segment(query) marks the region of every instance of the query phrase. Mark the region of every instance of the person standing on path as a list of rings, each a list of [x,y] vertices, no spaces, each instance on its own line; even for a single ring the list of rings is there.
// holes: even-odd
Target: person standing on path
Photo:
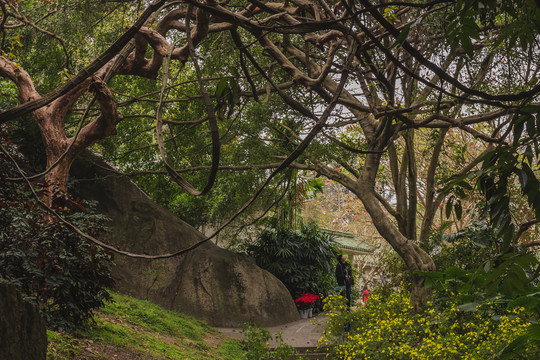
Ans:
[[[341,291],[341,295],[346,297],[347,301],[347,306],[350,310],[351,298],[351,287],[353,283],[352,274],[351,269],[349,265],[346,261],[345,255],[338,255],[337,257],[338,263],[335,270],[335,276],[339,287],[345,287],[345,289]]]

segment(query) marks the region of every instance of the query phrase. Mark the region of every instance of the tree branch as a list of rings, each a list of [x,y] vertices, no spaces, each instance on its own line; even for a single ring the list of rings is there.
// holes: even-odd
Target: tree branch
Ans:
[[[156,118],[157,122],[156,131],[160,153],[167,171],[173,180],[191,195],[199,196],[207,193],[212,187],[215,181],[218,169],[219,163],[220,146],[219,131],[216,115],[208,93],[202,82],[202,75],[195,55],[194,44],[190,32],[190,19],[192,11],[192,7],[190,4],[186,18],[188,46],[189,54],[193,62],[196,72],[200,90],[202,94],[208,116],[210,126],[212,141],[212,164],[207,183],[201,191],[197,190],[174,169],[168,162],[163,143],[162,128],[162,102],[168,77],[168,67],[172,52],[172,47],[170,48],[166,58],[165,65],[163,70],[164,74],[162,82],[162,90],[160,96],[160,103],[158,107]],[[203,14],[198,17],[205,18],[200,21],[207,21],[207,19]]]
[[[93,62],[68,81],[62,86],[54,90],[44,97],[27,102],[0,113],[0,125],[46,105],[68,92],[92,75],[122,50],[123,47],[137,34],[139,30],[150,16],[164,4],[167,0],[155,0],[143,13],[138,19],[135,24],[128,29],[124,34]]]
[[[101,114],[98,118],[86,125],[81,131],[78,138],[73,145],[74,156],[78,154],[87,147],[95,142],[108,136],[116,134],[116,124],[120,121],[121,117],[117,112],[117,107],[112,94],[110,90],[104,82],[96,77],[93,77],[93,82],[90,86],[90,90],[94,95],[96,99],[100,104]]]
[[[520,237],[531,227],[536,224],[540,223],[540,219],[536,219],[529,221],[520,225],[518,230],[513,239],[514,244],[517,244]],[[532,242],[524,244],[520,244],[521,247],[525,248],[540,245],[540,241],[534,241],[536,242]]]
[[[432,71],[442,79],[453,85],[460,90],[467,94],[477,96],[481,98],[493,101],[516,101],[528,98],[540,92],[540,85],[537,85],[530,90],[515,94],[493,95],[477,90],[469,88],[448,74],[438,66],[426,58],[405,39],[400,45],[418,61]],[[377,11],[368,0],[359,0],[369,11],[376,20],[389,32],[397,39],[400,34],[400,32]]]
[[[61,67],[69,68],[69,61],[70,57],[66,46],[64,40],[55,34],[47,30],[41,28],[31,21],[25,16],[20,14],[17,8],[8,2],[8,3],[14,12],[8,11],[8,14],[24,23],[25,24],[29,25],[37,30],[37,31],[52,37],[57,40],[60,44],[63,50],[65,55],[65,59],[64,63]],[[3,23],[0,28],[0,30],[3,26]]]
[[[40,99],[41,95],[38,93],[30,76],[26,71],[2,55],[0,55],[0,76],[10,79],[17,87],[19,92],[18,97],[20,102],[23,103],[30,102],[36,99]]]

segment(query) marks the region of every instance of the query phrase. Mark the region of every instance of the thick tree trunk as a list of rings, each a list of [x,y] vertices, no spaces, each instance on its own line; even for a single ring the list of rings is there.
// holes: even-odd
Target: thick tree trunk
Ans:
[[[101,139],[116,133],[116,123],[119,117],[116,111],[116,105],[110,92],[105,83],[97,78],[93,78],[84,84],[82,88],[78,88],[55,101],[49,106],[33,113],[41,132],[46,152],[47,162],[47,169],[51,169],[45,176],[45,182],[47,187],[44,199],[45,204],[53,208],[63,204],[62,198],[68,193],[68,184],[69,172],[72,164],[80,152],[95,142]],[[95,99],[99,102],[102,114],[82,128],[76,138],[67,138],[63,125],[68,112],[79,97],[88,90],[94,93]]]
[[[36,110],[32,114],[40,129],[46,153],[48,171],[45,176],[46,189],[43,202],[50,207],[55,207],[55,199],[62,194],[67,194],[68,175],[71,165],[79,153],[84,149],[99,140],[116,133],[116,123],[122,118],[117,112],[116,104],[110,90],[102,79],[114,61],[110,62],[94,73],[92,77],[85,80],[65,94],[48,104]],[[66,118],[76,102],[83,94],[90,91],[94,95],[94,99],[99,103],[101,112],[99,116],[84,126],[80,131],[76,139],[69,139],[65,133],[64,124]],[[35,88],[31,77],[25,70],[4,56],[0,56],[0,76],[10,79],[17,85],[19,92],[18,96],[21,104],[42,98]],[[59,160],[58,164],[52,167]]]
[[[55,121],[55,111],[54,107],[49,107],[37,114],[35,112],[34,116],[40,128],[46,154],[46,169],[50,169],[44,176],[46,186],[43,200],[46,205],[54,208],[56,204],[55,199],[62,195],[67,193],[68,174],[72,161],[72,157],[67,154],[53,167],[52,167],[61,157],[68,148],[68,143],[64,130],[54,124],[63,124],[63,118],[59,121]]]
[[[419,313],[426,304],[428,299],[431,294],[431,291],[422,286],[424,278],[423,276],[413,274],[412,276],[413,282],[411,291],[411,295],[410,304],[412,308],[414,313]],[[435,267],[433,264],[433,269],[429,269],[429,271],[435,271]]]
[[[411,296],[411,305],[416,312],[420,310],[427,300],[429,292],[421,287],[423,277],[413,272],[418,271],[435,271],[436,267],[431,257],[412,239],[408,239],[390,219],[378,200],[375,191],[375,178],[378,171],[380,159],[380,154],[370,154],[366,158],[362,175],[354,185],[352,189],[364,205],[380,235],[387,241],[403,260],[408,268],[412,273],[413,282]]]
[[[293,165],[300,169],[312,170],[329,178],[340,183],[354,193],[363,204],[379,234],[387,241],[403,260],[412,275],[413,280],[411,296],[411,304],[416,313],[421,309],[428,299],[429,291],[421,287],[423,277],[413,273],[416,271],[435,271],[436,267],[432,259],[416,242],[409,239],[401,232],[395,222],[391,221],[391,215],[384,209],[375,192],[375,176],[377,173],[379,165],[380,154],[371,154],[366,157],[362,174],[358,179],[354,179],[323,164],[319,164],[312,166],[300,166],[297,164]]]
[[[47,187],[44,198],[45,204],[51,207],[55,207],[60,204],[55,200],[62,197],[68,193],[68,181],[69,173],[73,160],[69,157],[65,157],[48,173],[45,176],[45,182]],[[52,157],[47,156],[47,169],[58,160],[58,157]]]
[[[436,267],[431,257],[415,242],[406,238],[390,220],[379,204],[372,190],[360,186],[360,190],[356,195],[360,198],[364,205],[380,235],[387,241],[403,260],[411,273],[413,281],[411,295],[411,304],[413,311],[418,312],[425,304],[429,295],[429,291],[421,287],[423,277],[414,273],[416,271],[435,271]]]

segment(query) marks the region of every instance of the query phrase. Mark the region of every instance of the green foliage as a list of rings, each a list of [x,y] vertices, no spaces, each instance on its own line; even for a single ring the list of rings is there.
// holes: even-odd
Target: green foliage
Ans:
[[[281,333],[276,334],[274,338],[267,329],[258,327],[245,322],[243,326],[243,334],[244,336],[241,343],[242,347],[246,352],[245,359],[248,360],[287,360],[293,358],[297,352],[293,347],[283,342]],[[269,342],[275,341],[278,345],[272,349],[269,348]]]
[[[535,40],[535,35],[540,27],[540,8],[534,0],[507,1],[491,0],[458,0],[455,5],[453,11],[449,12],[448,37],[454,48],[459,44],[464,48],[468,56],[472,58],[474,49],[472,39],[481,39],[480,27],[493,28],[497,26],[504,26],[493,42],[493,47],[497,47],[505,41],[510,49],[518,46],[525,51]]]
[[[524,334],[529,323],[521,308],[503,312],[499,318],[493,318],[490,311],[494,304],[486,304],[473,313],[460,310],[452,300],[444,307],[430,302],[422,314],[412,314],[408,294],[404,292],[391,294],[386,296],[374,291],[367,302],[366,306],[356,311],[348,312],[339,297],[328,297],[325,301],[325,310],[330,315],[320,344],[332,347],[335,358],[368,359],[492,359],[504,346]],[[521,349],[520,355],[522,359],[536,359],[540,352],[540,348],[531,343]],[[350,325],[350,331],[346,331],[346,325]]]
[[[479,309],[489,307],[485,312],[495,318],[500,318],[506,312],[519,310],[523,316],[527,316],[531,323],[526,331],[534,333],[540,317],[540,287],[537,280],[540,273],[540,262],[535,255],[527,251],[516,250],[487,260],[477,269],[467,270],[455,267],[451,267],[443,271],[438,272],[424,273],[426,286],[437,290],[436,302],[447,305],[451,303],[456,304],[461,310],[473,312]],[[527,346],[540,347],[540,340],[535,336],[518,337],[515,341]],[[522,347],[518,349],[513,342],[503,349],[500,354],[504,359],[509,354],[521,353]]]
[[[540,315],[540,293],[537,281],[540,270],[540,263],[535,255],[519,248],[520,237],[528,228],[527,223],[533,223],[540,218],[540,183],[538,179],[539,131],[540,108],[534,104],[522,107],[516,115],[512,127],[513,141],[511,145],[504,144],[499,146],[483,158],[481,169],[453,179],[444,191],[451,190],[454,206],[463,199],[464,190],[470,190],[469,181],[476,181],[476,187],[484,198],[483,210],[480,216],[483,222],[477,222],[457,233],[443,238],[452,243],[445,248],[452,250],[454,259],[460,259],[452,265],[448,260],[440,272],[426,273],[426,285],[437,289],[438,301],[446,301],[454,294],[458,294],[457,300],[463,310],[474,311],[494,299],[502,310],[520,308],[530,317],[532,322],[525,333],[506,346],[497,356],[501,358],[512,358],[521,352],[527,346],[539,346],[540,342],[535,335]],[[473,266],[475,259],[480,265]],[[501,316],[497,312],[492,316]]]
[[[121,317],[124,322],[130,324],[134,325],[143,330],[150,332],[158,332],[189,339],[196,341],[202,341],[207,332],[212,331],[211,327],[186,315],[165,309],[150,302],[137,299],[127,296],[118,294],[114,294],[114,301],[104,306],[100,311],[107,316],[116,317]]]
[[[47,330],[48,345],[47,352],[47,360],[60,360],[76,358],[78,356],[83,352],[83,344],[80,340],[73,336],[65,332],[63,333],[59,333],[51,330]]]
[[[483,210],[480,215],[480,219],[487,219],[494,232],[494,237],[502,240],[500,252],[512,246],[519,229],[520,223],[528,221],[532,218],[540,219],[540,181],[538,176],[540,147],[538,142],[540,118],[540,107],[535,105],[529,105],[521,108],[513,126],[514,141],[512,145],[503,145],[499,146],[484,156],[481,169],[450,179],[442,191],[449,195],[446,207],[446,214],[448,218],[453,208],[456,214],[461,215],[461,200],[467,197],[466,191],[474,189],[470,183],[476,181],[475,187],[484,198]],[[523,133],[525,125],[527,129],[526,135]],[[525,203],[520,203],[521,199],[527,199]]]
[[[111,256],[103,250],[58,222],[52,224],[45,221],[45,213],[30,197],[30,192],[14,182],[6,182],[0,189],[0,276],[16,285],[25,298],[38,304],[49,326],[56,329],[64,330],[74,325],[79,325],[91,318],[94,310],[104,304],[110,298],[105,288],[112,285],[110,270],[112,263]],[[94,204],[66,198],[62,215],[84,232],[95,234],[104,229],[105,217],[93,211]],[[9,159],[1,152],[0,157],[0,172],[3,178],[15,177],[19,176]],[[25,161],[18,152],[18,148],[8,140],[3,145],[21,161]]]
[[[496,237],[493,230],[484,222],[475,221],[462,230],[450,235],[444,235],[440,237],[443,241],[439,242],[439,253],[433,256],[440,271],[425,273],[425,286],[436,289],[439,302],[456,296],[458,303],[478,303],[497,297],[500,304],[506,304],[511,307],[524,306],[526,311],[536,317],[540,316],[537,278],[540,271],[540,263],[537,257],[529,251],[518,247],[509,249],[504,247],[502,239]]]
[[[13,283],[18,287],[26,298],[38,303],[50,327],[61,330],[83,323],[92,317],[93,310],[102,306],[109,297],[105,287],[112,285],[110,270],[112,264],[110,255],[81,237],[76,235],[70,230],[58,224],[45,228],[37,223],[42,213],[32,214],[15,207],[1,210],[0,253],[0,276]],[[70,220],[81,228],[84,222],[93,226],[97,225],[96,220],[101,220],[101,216],[85,213],[84,216],[68,216]]]
[[[217,331],[205,323],[186,315],[172,311],[164,309],[147,301],[140,300],[111,292],[112,300],[96,313],[96,322],[80,328],[61,333],[48,330],[48,338],[49,342],[47,360],[64,360],[76,358],[97,359],[109,358],[112,350],[117,355],[125,354],[130,357],[140,356],[145,357],[175,359],[222,359],[235,360],[244,358],[244,353],[238,343],[226,340],[219,348],[206,343],[207,336],[218,337]],[[102,349],[108,349],[101,354]]]
[[[124,2],[120,4],[112,2],[77,0],[65,0],[63,1],[26,1],[14,4],[21,14],[45,31],[38,31],[32,26],[19,26],[9,31],[9,37],[6,42],[2,40],[3,50],[11,54],[23,68],[31,74],[39,74],[39,81],[36,81],[36,88],[41,93],[46,93],[62,83],[75,74],[101,53],[105,49],[119,36],[125,31],[125,27],[130,25],[137,15],[136,9],[131,2]],[[19,44],[11,51],[12,44],[15,39]]]
[[[427,286],[432,286],[431,281],[436,278],[443,279],[445,273],[451,274],[451,280],[447,285],[453,285],[451,292],[463,294],[464,289],[457,287],[453,278],[457,273],[466,274],[465,278],[472,279],[469,288],[479,290],[477,286],[487,286],[489,282],[481,281],[483,274],[490,271],[504,263],[503,268],[517,270],[509,261],[509,259],[518,259],[518,264],[525,263],[526,259],[530,260],[529,267],[520,270],[515,274],[523,281],[513,282],[514,275],[508,277],[505,289],[508,296],[518,295],[518,293],[512,293],[513,285],[524,284],[523,286],[529,286],[534,276],[536,264],[530,254],[515,249],[508,253],[504,253],[503,241],[498,237],[486,221],[474,220],[464,228],[454,233],[444,234],[450,223],[446,223],[425,242],[420,246],[431,255],[439,272],[427,272],[426,282]],[[381,266],[389,277],[389,283],[384,287],[390,289],[404,286],[410,290],[411,274],[406,268],[403,262],[395,252],[389,251],[383,256]],[[500,276],[502,269],[490,277]],[[497,289],[498,283],[490,285]],[[523,277],[524,273],[531,275]],[[495,292],[488,295],[495,296]],[[443,289],[439,286],[438,291]],[[470,295],[468,289],[466,293]]]
[[[496,240],[493,231],[485,221],[473,220],[464,228],[454,233],[448,234],[438,233],[434,233],[426,244],[423,244],[423,248],[433,255],[433,259],[437,268],[443,270],[452,267],[456,267],[461,269],[472,270],[478,268],[479,259],[487,260],[495,257],[500,251],[501,242]]]
[[[335,257],[339,252],[331,234],[321,232],[314,223],[306,224],[302,224],[299,231],[294,231],[278,228],[274,228],[262,231],[255,243],[248,245],[245,250],[245,254],[254,260],[257,265],[273,274],[284,283],[294,297],[306,292],[318,294],[328,294],[333,288],[333,278]]]
[[[381,251],[381,256],[379,264],[381,273],[386,276],[386,280],[381,285],[381,289],[385,294],[389,294],[396,289],[401,288],[411,290],[412,284],[412,274],[407,268],[401,257],[394,251],[390,249]]]
[[[425,285],[431,288],[435,288],[440,292],[439,296],[444,295],[448,297],[456,295],[460,302],[473,301],[480,301],[499,296],[499,303],[507,303],[514,299],[531,296],[537,297],[538,288],[535,282],[539,267],[538,259],[534,255],[527,252],[517,252],[505,254],[494,259],[487,260],[478,269],[468,270],[452,267],[439,272],[430,272],[422,273],[425,277]],[[531,304],[533,306],[529,310],[540,316],[539,298]]]

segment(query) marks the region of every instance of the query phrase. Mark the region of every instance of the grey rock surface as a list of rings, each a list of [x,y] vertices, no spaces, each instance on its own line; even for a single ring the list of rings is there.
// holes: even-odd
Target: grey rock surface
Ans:
[[[238,255],[217,246],[209,241],[187,254],[168,259],[158,260],[135,259],[115,254],[116,267],[112,270],[118,291],[143,299],[151,301],[170,309],[191,315],[205,321],[214,326],[238,326],[244,322],[255,322],[262,326],[272,326],[291,322],[300,319],[293,300],[283,284],[271,274]],[[107,164],[90,153],[84,153],[72,168],[72,178],[78,179],[79,196],[85,199],[99,201],[99,210],[111,218],[110,231],[100,239],[131,253],[154,254],[170,253],[189,247],[204,238],[202,234],[163,207],[158,205],[127,178],[115,175]]]
[[[46,358],[47,344],[46,323],[39,313],[38,307],[24,300],[19,292],[14,285],[0,278],[0,359],[5,360],[42,360]]]

